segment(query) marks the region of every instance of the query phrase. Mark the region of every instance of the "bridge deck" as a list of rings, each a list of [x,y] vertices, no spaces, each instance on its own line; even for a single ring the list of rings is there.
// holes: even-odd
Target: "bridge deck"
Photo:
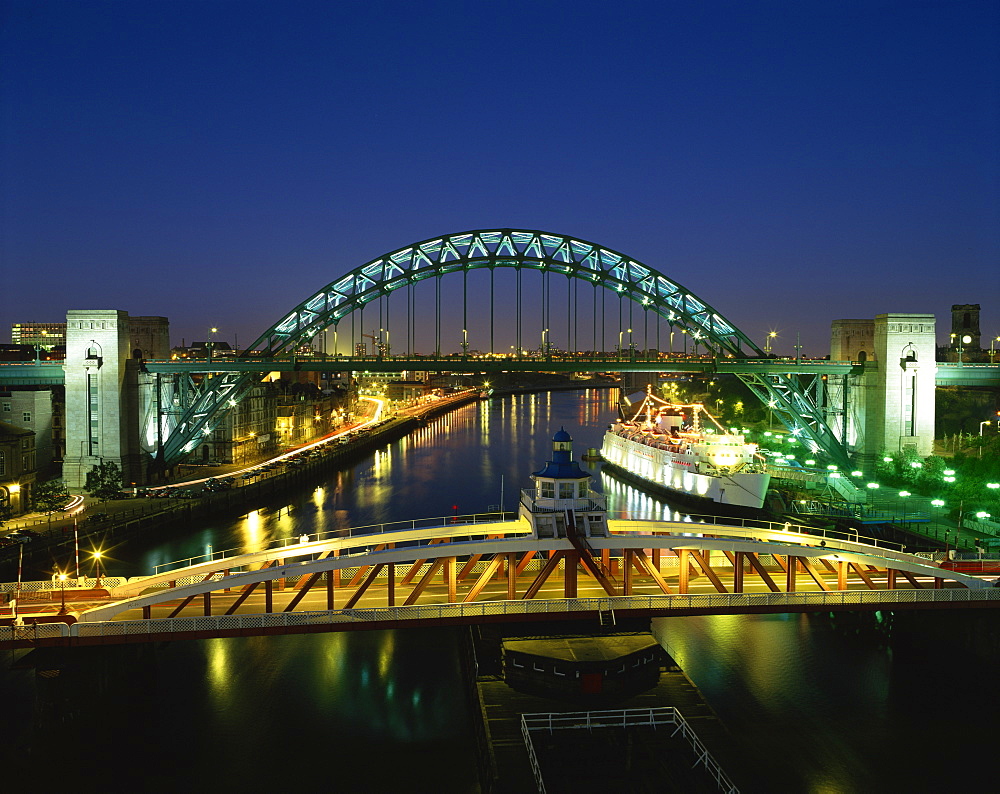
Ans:
[[[406,529],[364,536],[328,538],[207,561],[133,580],[105,580],[99,593],[43,588],[20,606],[57,619],[64,598],[79,622],[67,631],[74,637],[112,637],[205,631],[210,623],[215,636],[297,626],[328,630],[416,621],[466,621],[623,610],[662,614],[882,607],[897,603],[993,602],[1000,592],[980,578],[940,568],[927,560],[893,548],[837,538],[808,535],[780,525],[749,526],[697,525],[684,522],[612,522],[609,538],[589,538],[594,560],[605,572],[604,583],[592,574],[572,543],[564,538],[539,539],[525,533],[526,523],[512,521]],[[0,631],[0,644],[14,639]]]

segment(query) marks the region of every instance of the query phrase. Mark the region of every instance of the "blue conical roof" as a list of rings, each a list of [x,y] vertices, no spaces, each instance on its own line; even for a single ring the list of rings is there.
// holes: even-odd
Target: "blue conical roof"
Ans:
[[[572,443],[572,437],[563,427],[553,436],[553,447],[552,460],[548,461],[543,469],[532,473],[532,477],[573,480],[586,479],[590,477],[588,473],[582,470],[577,462],[572,460],[572,447],[561,448],[557,445]]]

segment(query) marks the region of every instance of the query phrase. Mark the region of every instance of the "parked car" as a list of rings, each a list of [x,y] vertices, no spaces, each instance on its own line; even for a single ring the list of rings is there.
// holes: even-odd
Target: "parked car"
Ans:
[[[28,535],[22,534],[17,531],[13,531],[7,535],[7,539],[16,543],[30,543],[33,539],[33,537]]]

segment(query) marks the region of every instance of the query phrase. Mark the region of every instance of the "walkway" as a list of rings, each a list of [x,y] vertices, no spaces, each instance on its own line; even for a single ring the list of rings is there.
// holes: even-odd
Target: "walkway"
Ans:
[[[888,605],[923,607],[946,604],[996,605],[1000,589],[990,587],[988,579],[945,570],[925,558],[905,553],[893,544],[830,533],[817,536],[783,524],[701,525],[684,522],[610,521],[610,537],[589,539],[592,557],[564,538],[534,538],[522,521],[496,521],[493,515],[367,527],[300,543],[286,543],[252,553],[216,552],[207,559],[180,561],[143,578],[68,581],[66,590],[53,582],[0,586],[0,591],[44,621],[58,621],[64,597],[75,624],[69,636],[116,642],[184,634],[199,636],[330,630],[395,625],[408,622],[443,623],[564,617],[614,620],[614,613],[690,614],[884,608]],[[589,568],[596,565],[604,573],[595,577]]]

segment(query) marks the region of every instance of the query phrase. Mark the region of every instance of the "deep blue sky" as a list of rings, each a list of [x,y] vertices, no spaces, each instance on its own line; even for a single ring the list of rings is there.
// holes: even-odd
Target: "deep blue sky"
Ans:
[[[204,339],[208,325],[245,343],[322,285],[381,253],[439,234],[506,225],[572,234],[618,249],[662,271],[703,298],[759,342],[777,328],[785,351],[800,331],[807,355],[827,353],[830,321],[889,312],[935,312],[944,338],[951,303],[982,303],[984,336],[1000,331],[1000,3],[984,2],[746,2],[213,2],[4,0],[2,39],[2,241],[0,271],[0,341],[13,321],[60,320],[68,308],[116,308],[171,318],[173,340]]]

